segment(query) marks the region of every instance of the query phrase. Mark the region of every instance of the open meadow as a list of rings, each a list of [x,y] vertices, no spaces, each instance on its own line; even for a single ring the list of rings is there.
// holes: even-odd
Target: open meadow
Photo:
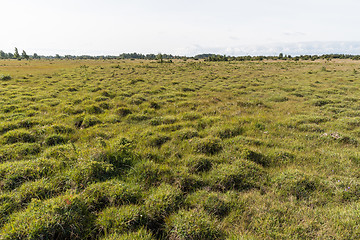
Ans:
[[[246,61],[212,62],[189,60],[177,60],[160,62],[147,60],[0,60],[0,239],[248,239],[360,239],[360,62],[351,60],[285,61]]]

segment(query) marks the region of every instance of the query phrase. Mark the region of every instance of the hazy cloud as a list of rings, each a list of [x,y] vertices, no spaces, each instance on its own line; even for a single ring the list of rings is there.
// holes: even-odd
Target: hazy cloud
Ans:
[[[281,53],[294,56],[299,55],[311,55],[334,54],[338,53],[343,54],[360,54],[360,42],[298,42],[296,43],[278,43],[258,45],[249,45],[229,47],[224,48],[220,47],[208,47],[197,45],[193,45],[187,48],[182,49],[182,51],[186,52],[186,55],[191,56],[198,54],[205,53],[224,54],[233,56],[256,55],[277,55]]]

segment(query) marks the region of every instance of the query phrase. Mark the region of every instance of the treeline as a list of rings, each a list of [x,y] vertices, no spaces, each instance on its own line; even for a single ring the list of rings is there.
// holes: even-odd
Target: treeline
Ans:
[[[36,53],[32,54],[34,55],[28,55],[23,49],[22,54],[18,54],[20,53],[16,47],[14,53],[7,53],[1,50],[0,51],[0,59],[19,59],[17,60],[26,59],[140,59],[153,60],[174,59],[182,59],[187,57],[181,56],[176,56],[169,54],[149,54],[129,53],[123,53],[117,56],[111,55],[102,55],[98,56],[84,55],[67,55],[61,56],[58,54],[54,55],[56,56],[51,56],[39,55]]]
[[[284,55],[280,52],[279,56],[240,56],[236,57],[234,56],[218,55],[204,54],[196,56],[194,58],[205,59],[205,61],[252,61],[273,60],[292,60],[296,61],[303,60],[310,60],[314,61],[320,59],[324,59],[328,60],[335,59],[345,59],[360,60],[360,55],[340,54],[335,54],[313,55],[304,55],[296,56],[292,57],[291,55]]]
[[[0,49],[0,59],[17,59],[19,60],[24,59],[28,60],[29,59],[96,59],[94,60],[103,59],[135,59],[154,60],[158,60],[162,62],[163,60],[180,59],[186,60],[191,59],[198,60],[202,59],[206,61],[251,61],[274,60],[292,60],[296,61],[303,60],[310,60],[314,61],[320,59],[324,59],[328,60],[335,59],[345,59],[360,60],[360,55],[340,54],[309,55],[292,56],[281,53],[277,56],[231,56],[212,54],[200,54],[193,57],[179,56],[168,54],[151,54],[129,53],[123,53],[117,56],[111,55],[103,55],[99,56],[83,55],[78,56],[76,55],[68,55],[60,56],[58,53],[54,56],[50,56],[38,55],[36,52],[32,55],[28,55],[24,49],[20,55],[16,47],[14,53],[6,53]]]

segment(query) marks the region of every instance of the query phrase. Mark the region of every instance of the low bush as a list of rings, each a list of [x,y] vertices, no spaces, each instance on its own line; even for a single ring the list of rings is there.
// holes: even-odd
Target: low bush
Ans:
[[[0,75],[0,80],[5,81],[11,80],[13,78],[9,75]]]

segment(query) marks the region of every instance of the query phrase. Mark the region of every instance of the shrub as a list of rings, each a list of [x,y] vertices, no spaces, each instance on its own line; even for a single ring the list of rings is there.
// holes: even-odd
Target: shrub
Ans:
[[[141,196],[141,190],[139,186],[130,184],[117,180],[108,180],[110,181],[95,183],[90,185],[84,190],[82,194],[84,198],[86,203],[91,206],[96,210],[100,209],[106,206],[112,206],[132,203],[136,203],[140,200]]]
[[[5,224],[0,233],[3,239],[85,239],[90,233],[93,227],[94,216],[87,210],[87,206],[85,204],[78,196],[65,195],[59,197],[47,200],[42,202],[38,200],[33,200],[25,210],[12,214],[9,221]]]
[[[36,140],[35,136],[31,133],[25,130],[24,130],[18,129],[20,130],[13,130],[6,133],[2,136],[2,141],[6,144],[10,144],[20,142],[29,142],[27,143],[35,142]]]
[[[233,189],[240,190],[246,190],[252,188],[258,188],[265,182],[266,176],[265,172],[261,166],[255,163],[251,162],[247,160],[241,160],[239,159],[231,164],[220,164],[215,168],[209,172],[209,178],[210,184],[214,189],[225,190],[229,190]]]
[[[130,230],[134,230],[145,222],[145,218],[146,219],[141,206],[135,205],[125,205],[118,208],[112,207],[107,208],[101,212],[96,220],[96,224],[98,229],[106,235],[111,232],[115,232],[120,233],[127,232]]]
[[[207,138],[201,139],[197,139],[195,143],[194,148],[195,152],[200,153],[212,155],[217,153],[221,151],[223,148],[221,140],[218,138],[209,137]]]
[[[200,209],[195,209],[191,210],[182,210],[175,214],[171,216],[167,223],[168,235],[170,239],[177,239],[181,240],[194,239],[224,239],[225,234],[219,227],[219,223],[207,213]]]
[[[13,78],[9,75],[0,75],[0,80],[5,81],[11,80]]]

